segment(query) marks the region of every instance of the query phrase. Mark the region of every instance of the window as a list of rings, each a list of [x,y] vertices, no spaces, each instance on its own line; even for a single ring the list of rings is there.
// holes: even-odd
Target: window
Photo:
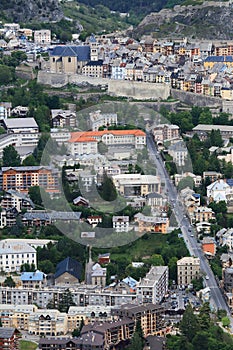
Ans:
[[[68,61],[70,64],[71,60],[71,57],[68,57]]]

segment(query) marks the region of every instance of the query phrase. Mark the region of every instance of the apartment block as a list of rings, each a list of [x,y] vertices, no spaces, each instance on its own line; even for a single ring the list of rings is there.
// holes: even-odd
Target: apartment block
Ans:
[[[61,335],[66,334],[68,330],[67,327],[67,314],[65,313],[60,312],[57,310],[39,309],[33,313],[29,316],[29,320],[28,333],[33,335],[44,336],[57,336]]]
[[[29,188],[32,186],[39,186],[43,188],[46,192],[51,193],[59,193],[58,175],[58,171],[52,167],[46,166],[27,166],[29,167],[22,166],[17,167],[2,167],[0,177],[2,185],[2,190],[6,191],[11,190],[15,190],[19,192],[28,193]]]
[[[25,243],[20,243],[22,244],[16,243],[17,244],[11,243],[5,243],[4,241],[0,241],[0,249],[1,253],[0,258],[0,270],[6,272],[19,272],[22,265],[26,263],[32,265],[30,264],[35,264],[35,268],[37,265],[37,253],[35,249],[29,245]]]
[[[117,232],[128,232],[129,228],[129,216],[114,216],[112,217],[113,229]]]
[[[40,30],[35,30],[34,33],[34,43],[38,45],[50,45],[51,43],[51,31],[46,29],[42,29]]]
[[[183,258],[177,261],[177,279],[178,285],[182,286],[186,286],[190,284],[193,279],[196,279],[200,277],[200,260],[199,258],[191,257],[183,257]]]
[[[99,127],[103,127],[101,126],[107,127],[117,125],[117,114],[115,113],[101,113],[101,110],[97,110],[97,111],[90,113],[89,114],[89,120],[90,126],[93,131],[98,131]]]
[[[168,266],[152,266],[149,272],[147,273],[145,278],[140,279],[139,283],[137,285],[137,298],[140,303],[146,304],[151,303],[156,304],[161,302],[167,293],[168,291]]]

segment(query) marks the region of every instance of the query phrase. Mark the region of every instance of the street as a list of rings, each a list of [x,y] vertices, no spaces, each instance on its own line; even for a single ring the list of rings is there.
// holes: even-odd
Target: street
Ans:
[[[165,186],[166,193],[171,204],[172,204],[173,210],[176,220],[182,232],[184,241],[189,251],[191,256],[199,257],[200,261],[201,271],[210,278],[204,280],[205,285],[209,287],[211,291],[211,298],[210,302],[216,310],[221,309],[226,310],[231,322],[231,328],[233,331],[233,320],[230,314],[228,306],[224,298],[220,289],[217,284],[215,277],[209,265],[209,264],[196,240],[195,233],[188,219],[184,214],[184,209],[179,199],[179,195],[175,186],[169,176],[166,170],[164,163],[155,146],[152,135],[147,132],[147,145],[148,151],[151,161],[153,161],[156,166],[157,171],[157,175],[161,177],[161,182],[164,182]]]

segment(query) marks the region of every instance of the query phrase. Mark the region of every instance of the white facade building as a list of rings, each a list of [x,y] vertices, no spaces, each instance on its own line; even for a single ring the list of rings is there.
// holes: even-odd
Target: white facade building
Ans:
[[[0,270],[4,271],[5,272],[16,272],[20,271],[21,265],[25,264],[25,263],[29,264],[33,264],[37,267],[37,253],[35,249],[28,244],[24,243],[11,243],[3,241],[1,241],[0,244],[0,253],[1,251],[0,260]]]
[[[168,266],[152,266],[150,270],[147,274],[145,278],[141,279],[137,285],[137,297],[139,302],[147,304],[147,303],[151,303],[156,304],[162,301],[163,297],[164,298],[168,291]]]
[[[100,109],[96,111],[91,113],[89,113],[89,120],[90,126],[93,131],[98,131],[99,127],[103,126],[105,127],[117,125],[117,114],[115,113],[101,113]]]
[[[115,232],[128,232],[129,228],[129,216],[113,216],[112,220],[113,224],[113,229],[117,231]]]

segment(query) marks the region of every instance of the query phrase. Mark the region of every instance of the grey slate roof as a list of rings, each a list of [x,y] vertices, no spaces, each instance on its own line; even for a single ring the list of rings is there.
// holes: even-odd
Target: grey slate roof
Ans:
[[[76,278],[80,280],[81,279],[82,267],[81,263],[80,263],[74,259],[68,257],[62,261],[57,265],[56,270],[54,277],[55,279],[57,278],[66,272],[67,272]]]
[[[11,338],[14,334],[15,330],[15,328],[5,327],[0,327],[0,339],[7,339]]]
[[[79,61],[89,61],[90,59],[90,46],[88,45],[80,45],[76,46],[56,46],[50,53],[51,56],[55,56],[66,57],[68,56],[73,57],[77,57]]]

